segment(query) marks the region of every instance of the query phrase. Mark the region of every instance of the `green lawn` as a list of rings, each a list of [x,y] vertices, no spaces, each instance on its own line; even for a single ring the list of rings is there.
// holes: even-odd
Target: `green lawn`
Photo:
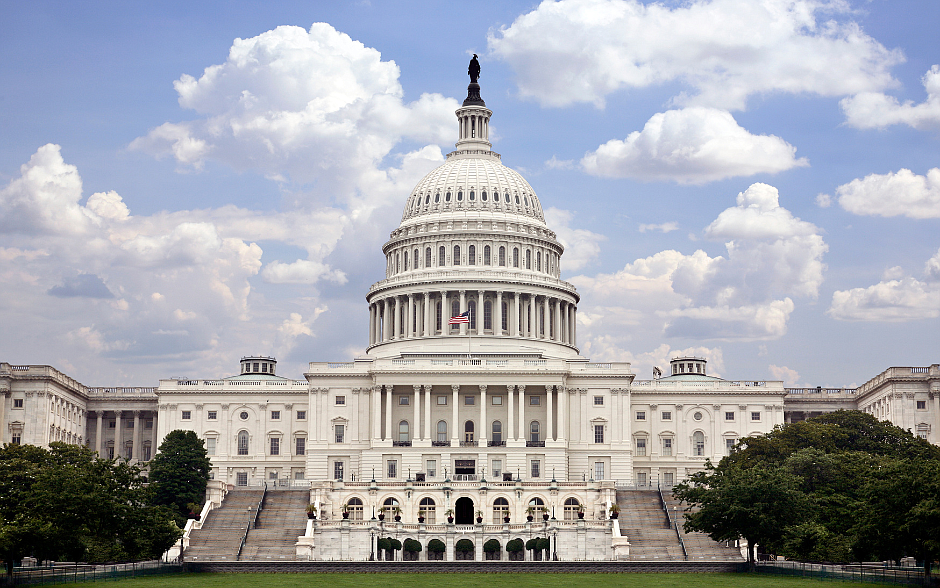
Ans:
[[[371,588],[481,588],[544,588],[549,585],[553,588],[744,588],[821,588],[823,582],[815,580],[750,574],[710,574],[706,573],[650,574],[524,574],[416,574],[394,573],[359,574],[216,574],[204,573],[161,576],[120,581],[122,588]],[[872,588],[872,584],[848,583],[836,582],[834,588]],[[828,586],[833,587],[833,582],[825,582]]]

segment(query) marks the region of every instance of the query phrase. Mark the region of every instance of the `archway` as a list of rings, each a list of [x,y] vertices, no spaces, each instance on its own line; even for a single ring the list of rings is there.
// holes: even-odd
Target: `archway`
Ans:
[[[474,504],[471,498],[467,497],[461,497],[455,503],[455,524],[464,524],[466,525],[473,524],[474,520]]]

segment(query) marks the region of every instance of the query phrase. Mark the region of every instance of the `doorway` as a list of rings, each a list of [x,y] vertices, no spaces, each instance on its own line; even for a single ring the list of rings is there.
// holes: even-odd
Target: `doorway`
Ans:
[[[471,525],[474,521],[474,504],[471,498],[467,497],[462,497],[457,500],[455,504],[455,524],[462,525]]]

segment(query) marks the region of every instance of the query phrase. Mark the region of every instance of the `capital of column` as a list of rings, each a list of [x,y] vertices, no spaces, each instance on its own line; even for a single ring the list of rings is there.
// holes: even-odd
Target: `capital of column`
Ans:
[[[453,393],[457,393],[459,390],[459,385],[451,385],[452,391]]]
[[[526,386],[524,385],[517,385],[517,388],[520,393],[524,393]]]
[[[419,394],[421,390],[422,386],[420,385],[413,385],[413,389],[415,394]]]
[[[479,388],[481,392],[482,393],[486,393],[487,389],[487,385],[483,384],[481,384],[480,386],[479,384]]]

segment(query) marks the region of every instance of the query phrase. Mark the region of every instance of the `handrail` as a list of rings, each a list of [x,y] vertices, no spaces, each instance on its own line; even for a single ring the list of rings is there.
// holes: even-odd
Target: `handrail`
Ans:
[[[657,483],[658,494],[659,494],[661,505],[666,515],[667,527],[671,527],[675,530],[677,538],[683,553],[684,558],[688,560],[688,553],[681,534],[678,527],[678,521],[670,516],[670,512],[665,502],[661,484]]]
[[[261,498],[255,510],[254,517],[249,520],[244,533],[237,552],[236,555],[236,561],[240,560],[240,557],[247,540],[248,533],[251,528],[257,526],[257,520],[263,505],[267,490],[267,482],[265,482]]]

